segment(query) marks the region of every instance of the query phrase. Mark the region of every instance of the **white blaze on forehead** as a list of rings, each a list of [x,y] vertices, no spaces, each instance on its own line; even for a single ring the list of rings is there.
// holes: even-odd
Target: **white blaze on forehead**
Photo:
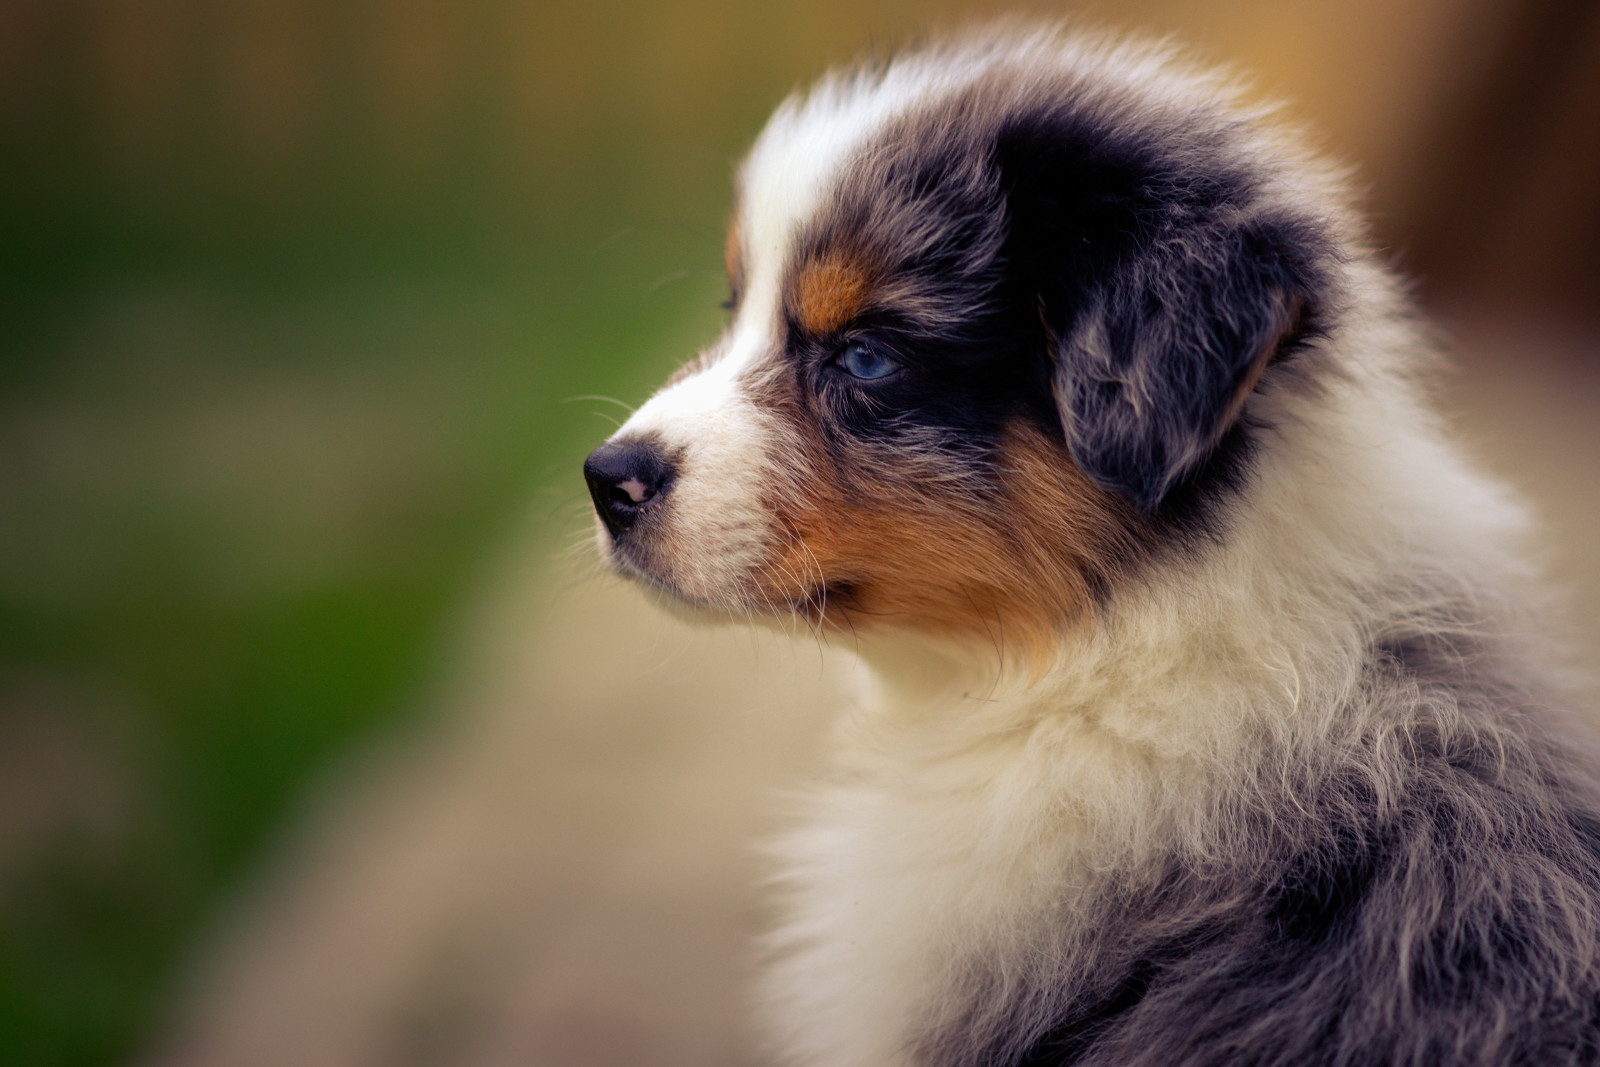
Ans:
[[[1219,75],[1173,72],[1168,48],[1159,44],[1131,46],[1089,34],[1065,43],[1057,33],[1047,28],[1022,36],[1005,30],[974,34],[964,45],[897,59],[883,68],[834,73],[805,93],[790,97],[774,114],[742,165],[739,237],[745,255],[746,295],[755,297],[758,284],[764,281],[775,287],[740,305],[758,305],[765,314],[773,305],[777,275],[799,227],[814,216],[835,183],[842,167],[895,119],[915,109],[931,108],[1000,67],[1028,73],[1014,87],[1024,94],[1029,84],[1069,75],[1087,91],[1095,85],[1137,87],[1142,96],[1168,96],[1176,107],[1199,97],[1218,99],[1235,93]]]
[[[741,171],[741,187],[744,195],[742,235],[752,251],[767,251],[787,247],[799,222],[812,216],[832,184],[842,163],[893,113],[902,109],[910,102],[905,96],[859,79],[825,82],[805,98],[790,98],[773,117],[754,146]]]

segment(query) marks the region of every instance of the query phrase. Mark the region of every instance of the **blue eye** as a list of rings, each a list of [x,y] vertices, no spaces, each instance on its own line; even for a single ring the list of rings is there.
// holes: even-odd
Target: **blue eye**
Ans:
[[[891,374],[899,368],[899,363],[875,347],[863,341],[856,340],[847,344],[838,357],[837,362],[839,366],[854,377],[865,380],[881,379]]]

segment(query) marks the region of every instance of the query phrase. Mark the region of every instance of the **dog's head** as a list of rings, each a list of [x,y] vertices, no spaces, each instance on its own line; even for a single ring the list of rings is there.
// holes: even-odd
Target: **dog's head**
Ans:
[[[726,249],[733,319],[723,336],[681,371],[585,463],[605,555],[622,571],[690,603],[741,613],[799,614],[826,628],[892,627],[1037,640],[1075,623],[1152,557],[1225,529],[1230,500],[1245,491],[1265,422],[1256,399],[1313,336],[1337,255],[1302,167],[1257,128],[1217,81],[1177,70],[1158,50],[1087,45],[1038,34],[994,37],[836,76],[779,109],[743,166]]]

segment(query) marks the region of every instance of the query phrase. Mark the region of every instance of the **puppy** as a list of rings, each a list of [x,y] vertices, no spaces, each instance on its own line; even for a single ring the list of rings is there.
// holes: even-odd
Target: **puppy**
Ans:
[[[1600,790],[1586,735],[1557,710],[1566,698],[1536,639],[1519,510],[1446,442],[1412,380],[1431,352],[1404,293],[1369,245],[1337,174],[1274,129],[1221,78],[1186,68],[1163,48],[1037,31],[998,30],[835,75],[780,107],[742,166],[727,247],[731,325],[586,461],[605,559],[669,600],[713,615],[800,622],[856,651],[871,681],[840,727],[833,771],[810,792],[801,826],[777,845],[784,904],[761,997],[782,1061],[812,1067],[996,1067],[1006,1065],[1600,1064]]]

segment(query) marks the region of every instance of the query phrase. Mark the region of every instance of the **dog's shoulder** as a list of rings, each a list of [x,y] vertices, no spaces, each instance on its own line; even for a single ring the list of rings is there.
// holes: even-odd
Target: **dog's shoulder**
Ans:
[[[1040,912],[1029,940],[998,952],[992,943],[946,970],[917,1042],[915,1063],[951,1067],[1003,1064],[1083,1067],[1326,1063],[1503,1065],[1600,1063],[1600,783],[1544,687],[1489,642],[1460,634],[1415,631],[1374,641],[1356,693],[1361,728],[1299,762],[1258,765],[1253,782],[1238,782],[1210,816],[1210,837],[1154,861],[1090,875],[1091,890],[1063,893],[1055,930]]]

